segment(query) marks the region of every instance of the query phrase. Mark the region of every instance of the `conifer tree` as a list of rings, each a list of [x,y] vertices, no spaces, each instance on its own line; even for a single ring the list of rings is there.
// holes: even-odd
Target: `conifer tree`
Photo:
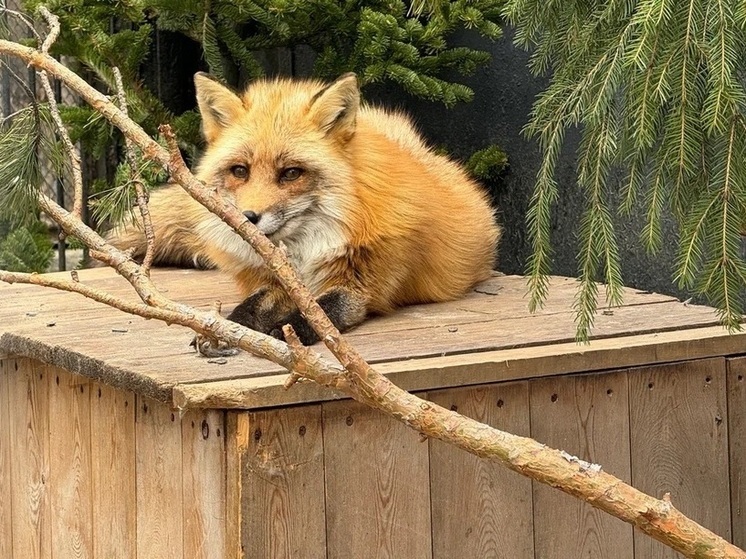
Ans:
[[[317,0],[215,0],[211,2],[188,0],[123,0],[116,2],[101,2],[94,0],[24,0],[31,14],[42,3],[60,18],[63,32],[53,48],[55,53],[77,61],[93,74],[109,90],[113,89],[112,65],[119,67],[123,75],[133,119],[154,134],[159,123],[170,122],[185,145],[199,142],[199,117],[192,111],[182,115],[171,114],[153,92],[144,85],[141,73],[143,62],[148,58],[155,30],[171,31],[188,37],[200,45],[205,69],[230,85],[239,86],[265,73],[257,55],[275,47],[308,46],[315,54],[313,76],[331,80],[346,71],[357,72],[363,91],[367,84],[382,82],[395,84],[415,96],[450,105],[472,99],[473,91],[465,85],[441,78],[443,70],[454,69],[466,76],[491,59],[487,52],[448,44],[453,32],[460,28],[474,28],[492,40],[500,36],[499,19],[503,0],[456,0],[443,3],[443,9],[429,14],[415,14],[408,3],[400,0],[356,1]],[[92,115],[90,109],[78,108],[66,115],[73,127],[84,128],[78,134],[106,138],[105,132],[88,122]]]

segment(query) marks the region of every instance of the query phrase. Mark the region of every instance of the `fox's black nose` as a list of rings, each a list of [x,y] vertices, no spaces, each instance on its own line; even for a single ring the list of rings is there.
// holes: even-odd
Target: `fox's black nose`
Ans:
[[[253,224],[257,224],[259,220],[259,215],[253,211],[249,210],[243,212],[243,214],[248,220],[250,222]]]

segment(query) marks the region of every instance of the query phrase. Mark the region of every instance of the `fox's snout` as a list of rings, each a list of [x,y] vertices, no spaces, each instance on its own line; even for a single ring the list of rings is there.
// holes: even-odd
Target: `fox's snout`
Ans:
[[[272,235],[278,232],[287,223],[287,218],[282,211],[278,211],[270,210],[259,213],[252,210],[244,210],[243,214],[249,222],[257,226],[260,231],[266,235]]]
[[[251,210],[243,211],[243,215],[246,217],[249,222],[255,225],[260,221],[261,215]]]

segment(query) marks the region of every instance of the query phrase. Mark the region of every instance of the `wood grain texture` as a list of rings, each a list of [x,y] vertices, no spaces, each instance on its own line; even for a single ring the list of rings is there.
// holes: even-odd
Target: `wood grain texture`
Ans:
[[[322,436],[320,406],[306,406],[248,414],[249,437],[242,465],[241,540],[244,557],[248,559],[260,558],[287,559],[298,557],[313,559],[323,559],[327,557],[325,525],[324,480],[324,452]]]
[[[428,445],[420,440],[417,433],[393,419],[353,401],[323,403],[327,520],[327,546],[329,559],[344,559],[352,557],[403,558],[427,558],[432,557]]]
[[[170,390],[179,384],[216,381],[280,373],[280,367],[247,355],[239,355],[222,366],[197,358],[187,345],[193,334],[183,327],[164,328],[159,322],[132,317],[76,295],[33,286],[0,286],[3,302],[0,306],[0,350],[31,356],[122,389],[170,402]],[[478,352],[572,342],[576,331],[572,311],[576,282],[569,278],[553,278],[548,302],[538,314],[530,315],[526,308],[524,278],[517,276],[492,277],[460,300],[433,305],[420,305],[404,308],[388,316],[372,319],[350,332],[350,337],[365,358],[373,362],[403,361],[469,352]],[[647,333],[714,325],[718,320],[712,309],[679,303],[670,297],[626,289],[624,306],[599,315],[593,333],[596,338]],[[230,279],[214,271],[153,270],[153,279],[167,290],[168,295],[206,309],[215,298],[222,299],[226,313],[239,298]],[[136,299],[130,287],[111,271],[84,271],[79,272],[81,280],[131,300]]]
[[[170,557],[179,558],[183,556],[182,442],[182,432],[178,415],[163,404],[144,398],[138,398],[136,413],[137,545],[137,557],[153,558]]]
[[[226,559],[240,559],[244,557],[242,549],[242,503],[244,491],[243,482],[243,466],[248,459],[249,435],[250,431],[249,416],[248,412],[240,412],[230,411],[225,413],[226,435],[226,523],[225,527],[226,539]]]
[[[746,548],[746,357],[728,359],[727,383],[728,391],[728,429],[730,469],[732,532],[733,543],[743,549]]]
[[[51,537],[52,533],[52,515],[50,507],[49,482],[49,414],[48,383],[45,367],[28,359],[11,359],[7,365],[10,375],[9,398],[13,405],[13,411],[10,415],[12,488],[13,534],[13,551],[15,559],[49,559],[52,555]]]
[[[74,559],[93,558],[92,511],[91,439],[90,426],[90,380],[51,366],[47,370],[49,397],[50,478],[49,483],[52,514],[52,547],[55,559]]]
[[[727,422],[725,360],[721,358],[704,360],[632,370],[629,374],[632,483],[637,489],[659,498],[670,492],[673,505],[683,513],[726,539],[730,540],[730,498],[728,464],[728,426]],[[635,559],[660,559],[679,557],[675,552],[637,531],[634,535]]]
[[[601,375],[577,375],[538,380],[531,383],[531,436],[540,442],[565,451],[586,461],[599,464],[608,472],[629,483],[630,479],[630,462],[627,372],[615,372]],[[633,530],[631,526],[600,511],[581,501],[542,484],[533,483],[534,511],[534,537],[537,557],[544,559],[597,558],[631,559],[633,555]]]
[[[433,555],[434,559],[451,559],[457,551],[460,558],[467,559],[509,557],[513,559],[534,559],[531,481],[527,478],[436,440],[430,440],[430,482],[432,521]],[[527,382],[494,385],[489,387],[468,388],[431,392],[428,397],[433,402],[479,421],[515,434],[528,436],[530,431],[528,389]]]
[[[92,386],[90,403],[91,443],[92,502],[94,558],[136,559],[137,538],[137,514],[135,417],[136,399],[134,393],[115,390],[108,386],[96,383]]]
[[[12,547],[13,540],[12,525],[12,490],[13,485],[11,467],[11,439],[9,394],[10,388],[10,377],[7,368],[13,362],[7,358],[0,358],[0,557],[13,558]]]
[[[226,541],[226,499],[225,436],[224,413],[220,411],[211,411],[197,412],[192,411],[184,415],[181,422],[182,427],[184,527],[184,557],[192,559],[223,559],[227,558]]]

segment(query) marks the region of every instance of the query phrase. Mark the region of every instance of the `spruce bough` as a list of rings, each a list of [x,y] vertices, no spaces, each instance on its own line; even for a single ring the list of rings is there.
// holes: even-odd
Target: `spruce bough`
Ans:
[[[647,218],[639,242],[653,254],[662,246],[661,217],[671,211],[679,225],[678,252],[675,279],[680,286],[705,296],[716,306],[725,325],[738,330],[742,318],[746,267],[740,247],[746,207],[746,94],[743,77],[746,66],[746,4],[730,0],[608,0],[593,2],[539,2],[535,0],[507,0],[503,14],[517,30],[516,43],[532,51],[530,66],[535,74],[551,74],[548,88],[538,97],[525,132],[538,140],[543,155],[528,215],[528,228],[534,251],[527,265],[533,309],[539,307],[546,297],[551,255],[549,236],[551,213],[560,196],[554,172],[567,129],[580,128],[578,185],[585,190],[587,203],[579,230],[580,252],[578,257],[580,286],[576,302],[579,338],[587,338],[597,304],[595,279],[605,280],[607,301],[618,303],[622,279],[613,213],[627,214],[638,204],[642,204]],[[621,187],[621,205],[613,206],[611,193]],[[620,169],[625,177],[620,186],[615,178]]]

